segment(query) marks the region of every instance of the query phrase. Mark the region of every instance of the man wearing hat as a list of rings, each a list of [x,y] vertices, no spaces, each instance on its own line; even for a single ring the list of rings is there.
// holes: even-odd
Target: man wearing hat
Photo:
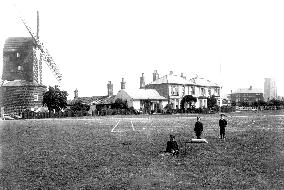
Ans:
[[[225,115],[223,114],[220,115],[221,117],[220,121],[219,119],[220,134],[220,139],[225,139],[225,129],[227,125],[227,122],[225,118],[224,119]]]

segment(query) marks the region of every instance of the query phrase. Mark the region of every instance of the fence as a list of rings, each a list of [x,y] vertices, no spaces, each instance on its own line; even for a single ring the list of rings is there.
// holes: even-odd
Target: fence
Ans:
[[[81,111],[73,112],[75,111],[55,112],[57,113],[49,112],[37,112],[29,111],[25,111],[21,113],[22,119],[35,119],[52,118],[58,118],[75,117],[79,117],[92,115],[85,111]]]

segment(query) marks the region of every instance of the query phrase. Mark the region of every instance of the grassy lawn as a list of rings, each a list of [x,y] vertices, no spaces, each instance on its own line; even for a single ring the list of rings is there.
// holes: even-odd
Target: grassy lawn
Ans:
[[[2,189],[119,189],[284,189],[284,117],[284,113],[272,113],[246,113],[228,114],[228,127],[226,132],[227,140],[223,141],[219,139],[218,115],[201,115],[205,130],[202,136],[208,140],[209,144],[192,144],[187,147],[187,154],[184,154],[185,150],[184,142],[194,137],[193,128],[195,121],[195,116],[190,115],[134,116],[98,117],[79,119],[57,119],[10,121],[0,121],[1,143],[0,181]],[[182,153],[177,157],[159,155],[165,150],[165,146],[170,134],[175,134]]]

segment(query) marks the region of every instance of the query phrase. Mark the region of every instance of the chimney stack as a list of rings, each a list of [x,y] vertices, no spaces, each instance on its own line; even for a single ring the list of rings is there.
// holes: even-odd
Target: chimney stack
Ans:
[[[173,73],[173,71],[170,71],[170,75],[174,74]]]
[[[158,75],[157,70],[154,70],[153,77],[153,81],[157,80],[158,78],[159,80],[159,73]]]
[[[112,96],[113,94],[113,83],[112,85],[110,80],[109,83],[107,85],[108,96]]]
[[[249,90],[252,90],[252,86],[250,86]]]
[[[144,73],[142,73],[142,76],[140,78],[140,89],[145,88],[145,82]]]
[[[77,99],[78,97],[78,92],[77,87],[74,92],[74,99]]]
[[[121,87],[121,89],[125,89],[125,85],[126,81],[125,83],[124,78],[122,78]]]

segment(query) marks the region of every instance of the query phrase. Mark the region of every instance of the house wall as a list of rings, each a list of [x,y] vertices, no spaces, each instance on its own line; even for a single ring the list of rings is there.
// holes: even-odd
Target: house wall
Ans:
[[[263,93],[235,93],[231,94],[231,102],[236,102],[236,105],[240,105],[242,101],[243,102],[246,102],[250,104],[256,101],[263,100],[264,100]]]
[[[209,97],[213,95],[217,97],[221,96],[220,95],[220,87],[203,86],[193,85],[174,84],[170,84],[164,83],[166,84],[149,84],[145,86],[145,88],[150,89],[154,89],[158,91],[160,95],[169,98],[169,102],[172,104],[173,108],[180,108],[180,103],[182,99],[185,95],[191,95],[197,98],[201,96],[204,97]],[[202,102],[197,101],[195,104],[195,108],[203,107],[207,108],[207,100],[203,98]],[[163,103],[167,105],[168,101],[167,99],[167,101]],[[165,105],[162,106],[165,107]]]
[[[133,105],[134,109],[139,110],[141,106],[140,100],[133,100]]]

